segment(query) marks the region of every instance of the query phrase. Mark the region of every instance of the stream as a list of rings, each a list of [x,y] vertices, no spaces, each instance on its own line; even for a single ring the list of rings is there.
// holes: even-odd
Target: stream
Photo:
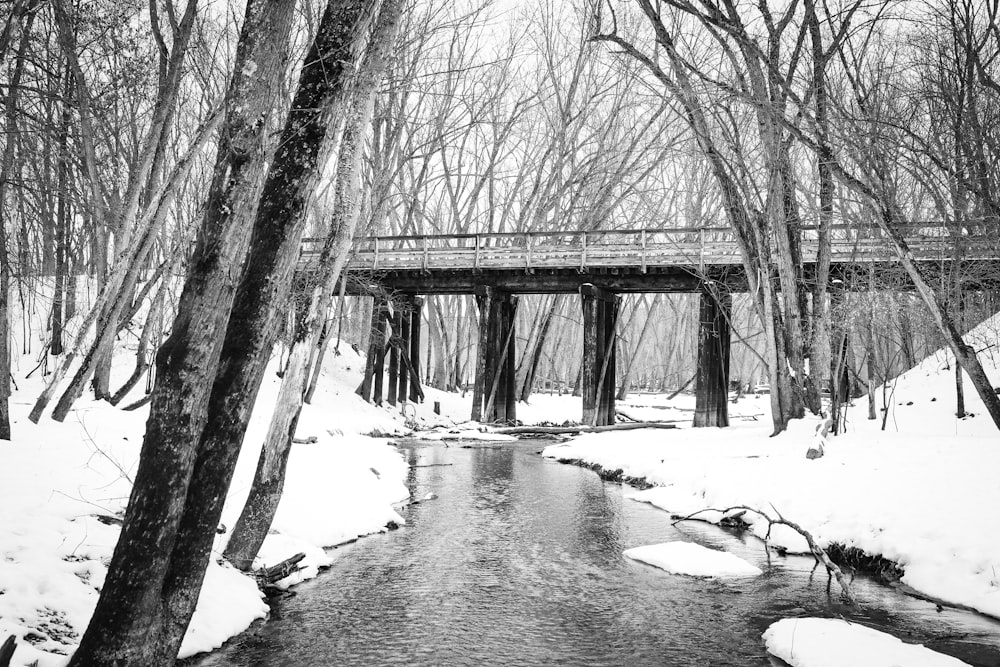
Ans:
[[[695,521],[672,527],[668,513],[626,498],[627,488],[601,481],[593,471],[544,459],[536,453],[547,443],[524,441],[502,445],[404,442],[399,444],[412,466],[409,481],[413,499],[435,493],[438,497],[403,508],[407,526],[332,550],[336,560],[330,569],[273,602],[271,616],[213,653],[186,663],[199,666],[412,665],[602,665],[740,666],[780,664],[766,655],[760,635],[772,622],[790,616],[844,617],[960,658],[971,665],[1000,667],[1000,622],[968,612],[948,609],[905,595],[873,579],[858,577],[853,584],[862,612],[839,603],[837,586],[806,557],[768,555],[759,540]],[[682,539],[729,551],[765,569],[761,577],[725,580],[679,577],[623,557],[629,547]]]

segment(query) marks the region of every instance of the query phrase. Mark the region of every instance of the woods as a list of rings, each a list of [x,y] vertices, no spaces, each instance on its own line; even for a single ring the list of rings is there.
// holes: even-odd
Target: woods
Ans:
[[[83,395],[131,410],[149,404],[141,457],[119,541],[94,616],[70,664],[171,665],[191,620],[257,392],[268,371],[280,374],[281,387],[248,499],[223,557],[249,571],[277,510],[296,427],[324,363],[346,346],[388,357],[393,379],[388,404],[418,399],[420,383],[468,396],[482,421],[515,422],[516,406],[539,392],[581,394],[587,427],[608,425],[629,392],[676,392],[695,382],[724,404],[729,394],[767,390],[775,435],[808,413],[829,415],[836,433],[849,428],[840,411],[853,397],[869,394],[871,419],[885,421],[893,377],[941,347],[951,351],[959,418],[965,418],[964,395],[975,393],[1000,429],[1000,397],[963,334],[1000,309],[995,271],[1000,241],[1000,0],[926,3],[908,8],[849,0],[760,1],[612,0],[508,6],[475,0],[441,4],[402,0],[252,0],[225,8],[187,0],[72,3],[11,0],[0,12],[0,117],[0,441],[33,426],[10,420],[11,382],[34,375],[45,379],[28,418],[67,420]],[[688,232],[690,244],[736,243],[746,288],[732,291],[698,265],[683,267],[700,282],[698,294],[612,294],[598,286],[580,294],[426,294],[418,307],[409,295],[345,296],[346,281],[375,279],[349,267],[352,251],[375,235],[402,249],[406,237],[446,234],[478,236],[509,233],[605,232],[665,229]],[[914,239],[942,244],[948,251],[932,262],[914,256]],[[729,416],[700,404],[694,425],[725,427]],[[362,393],[381,395],[382,376],[368,373]],[[834,241],[853,252],[833,258]],[[503,252],[492,236],[483,251]]]

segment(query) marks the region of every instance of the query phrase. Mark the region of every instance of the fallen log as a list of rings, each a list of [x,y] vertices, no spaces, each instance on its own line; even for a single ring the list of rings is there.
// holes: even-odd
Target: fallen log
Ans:
[[[254,572],[254,576],[261,588],[268,586],[294,573],[303,568],[296,565],[305,558],[305,553],[299,553],[273,566],[259,569]]]
[[[16,646],[16,635],[9,635],[0,648],[0,667],[9,667],[10,661],[12,659]]]
[[[620,431],[633,430],[646,428],[665,429],[677,429],[677,422],[633,422],[629,423],[598,426],[522,426],[498,428],[492,431],[493,433],[510,435],[538,433],[543,434],[573,434],[595,432]]]

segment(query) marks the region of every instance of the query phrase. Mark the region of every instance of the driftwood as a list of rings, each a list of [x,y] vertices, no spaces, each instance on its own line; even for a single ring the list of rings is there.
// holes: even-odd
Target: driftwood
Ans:
[[[717,511],[725,515],[736,510],[741,510],[740,516],[746,512],[751,512],[760,516],[768,522],[768,530],[764,539],[766,544],[769,541],[771,530],[774,525],[785,525],[800,534],[806,541],[814,558],[825,566],[828,572],[836,579],[848,601],[855,607],[859,607],[858,603],[846,578],[841,570],[829,557],[825,550],[819,547],[812,535],[806,530],[797,524],[784,518],[777,509],[772,506],[778,518],[773,518],[761,510],[748,506],[738,505],[721,510],[706,508],[676,520],[671,524],[675,526],[678,522],[694,519],[699,514],[711,511]]]
[[[646,428],[667,429],[675,429],[678,425],[674,422],[636,422],[632,423],[617,424],[598,426],[522,426],[498,428],[491,432],[501,434],[529,434],[533,433],[550,434],[571,434],[595,432],[618,431],[633,430]]]
[[[620,408],[616,408],[616,415],[624,418],[636,423],[658,423],[662,424],[671,423],[687,423],[691,421],[690,419],[668,420],[656,420],[652,422],[646,422],[630,413],[624,409]]]
[[[302,569],[296,565],[305,558],[305,553],[299,553],[273,566],[259,569],[253,573],[260,587],[264,587],[272,584]]]
[[[16,646],[16,635],[10,635],[0,647],[0,667],[9,667],[10,661],[12,659]]]

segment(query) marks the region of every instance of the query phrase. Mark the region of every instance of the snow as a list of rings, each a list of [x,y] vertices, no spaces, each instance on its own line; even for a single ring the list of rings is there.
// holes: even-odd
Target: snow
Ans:
[[[633,395],[618,404],[636,418],[679,422],[680,429],[587,434],[544,450],[547,457],[585,460],[659,485],[632,497],[680,515],[744,504],[787,517],[811,531],[821,545],[840,543],[891,559],[905,568],[904,583],[926,594],[1000,617],[1000,517],[1000,486],[994,480],[1000,465],[1000,439],[968,381],[965,400],[974,417],[955,418],[953,360],[942,351],[876,392],[879,407],[886,407],[886,430],[866,419],[867,399],[859,399],[848,413],[848,434],[828,439],[824,458],[805,459],[818,419],[794,421],[786,433],[771,439],[768,396],[745,396],[732,408],[733,426],[728,429],[689,429],[694,398]],[[89,620],[120,530],[95,516],[120,516],[127,501],[147,415],[144,409],[129,412],[83,398],[62,425],[45,417],[35,426],[26,417],[43,384],[39,371],[25,377],[36,365],[39,341],[15,341],[14,350],[31,349],[13,360],[17,388],[11,400],[14,441],[0,445],[0,637],[12,634],[19,640],[12,665],[63,666]],[[365,404],[354,394],[365,359],[345,344],[338,355],[329,354],[313,404],[305,408],[297,429],[298,438],[315,437],[315,443],[294,445],[289,459],[285,493],[256,565],[272,565],[298,552],[305,552],[304,569],[278,583],[286,587],[313,576],[333,560],[326,548],[404,522],[395,507],[409,499],[406,462],[386,438],[408,433],[398,409]],[[218,535],[198,606],[180,655],[212,650],[268,613],[253,579],[218,562],[229,531]],[[232,528],[249,488],[279,384],[272,365],[262,386],[223,514],[222,525]],[[428,438],[502,439],[467,422],[471,397],[425,389],[428,398],[408,420],[421,428],[445,427]],[[580,420],[579,397],[538,394],[516,408],[524,423],[560,423]],[[676,552],[689,547],[676,544],[640,547],[625,554],[671,571],[710,565],[704,556]],[[999,318],[993,318],[970,335],[994,384],[1000,385]],[[815,630],[801,618],[792,630],[797,661],[808,644],[849,644],[827,626]],[[779,526],[770,535],[771,542],[803,553],[807,549],[800,535]],[[47,306],[41,297],[29,314],[30,328],[15,321],[12,330],[44,330]],[[774,653],[790,647],[783,621],[773,627]],[[116,361],[114,386],[132,371],[127,353]],[[768,522],[748,512],[752,532],[764,538]],[[832,663],[791,661],[794,665],[871,664],[852,658]],[[440,402],[444,416],[430,414],[434,402]],[[141,397],[141,385],[122,404]],[[699,515],[717,521],[721,512]]]
[[[966,408],[977,416],[958,420],[954,415],[954,372],[949,353],[939,352],[888,385],[892,398],[885,432],[879,420],[867,421],[867,398],[858,399],[848,413],[847,434],[828,438],[824,457],[808,461],[805,454],[814,437],[818,417],[792,421],[787,431],[772,439],[770,417],[736,421],[727,429],[642,430],[584,434],[567,443],[546,447],[545,457],[584,461],[652,482],[656,487],[631,495],[682,517],[709,508],[720,510],[743,504],[794,521],[810,532],[822,547],[835,543],[894,561],[906,571],[901,582],[924,594],[1000,618],[1000,513],[1000,488],[995,479],[1000,466],[1000,437],[967,380]],[[1000,386],[999,315],[978,326],[967,338],[973,342],[993,383]],[[771,543],[799,553],[809,550],[803,538],[787,527],[775,526],[770,535]],[[743,397],[737,406],[744,414],[754,406],[766,411],[769,397]],[[747,513],[753,534],[767,537],[768,523],[762,516]],[[698,517],[718,522],[722,512],[705,512]]]
[[[957,659],[937,652],[920,645],[907,644],[888,634],[857,624],[838,619],[804,618],[782,619],[772,625],[762,634],[768,652],[795,667],[896,667],[956,667],[967,664]]]
[[[13,633],[18,642],[12,665],[64,666],[84,631],[97,600],[119,533],[119,526],[102,523],[96,516],[121,517],[128,499],[144,431],[147,409],[127,411],[83,397],[62,424],[45,417],[35,426],[26,416],[45,382],[38,373],[25,377],[37,364],[37,352],[12,359],[17,387],[11,400],[13,440],[0,444],[0,617],[0,641]],[[398,411],[365,404],[353,393],[365,361],[346,344],[339,356],[329,353],[312,406],[305,407],[296,432],[299,438],[316,437],[314,444],[295,444],[289,458],[285,493],[255,566],[273,565],[299,552],[305,552],[304,569],[277,583],[284,588],[312,576],[333,561],[325,548],[383,530],[388,522],[405,523],[394,506],[409,499],[406,460],[384,437],[368,437],[363,433],[400,434],[407,432]],[[229,530],[217,537],[196,612],[182,646],[181,657],[213,649],[269,612],[255,581],[220,561]],[[269,369],[256,404],[223,515],[222,525],[233,527],[252,480],[279,384],[274,363]],[[112,383],[115,387],[131,373],[135,358],[126,353],[117,358]],[[33,331],[43,330],[47,306],[41,298],[29,318]],[[428,403],[416,418],[419,423],[435,425],[446,421],[431,414]],[[141,384],[121,405],[142,397]],[[25,344],[17,339],[13,349],[21,351]],[[31,350],[42,349],[37,340],[31,340]],[[16,319],[12,331],[23,331]]]
[[[646,545],[625,550],[624,556],[660,568],[670,573],[701,577],[732,577],[755,576],[762,574],[760,569],[734,554],[712,549],[690,542],[669,542],[660,544]]]

